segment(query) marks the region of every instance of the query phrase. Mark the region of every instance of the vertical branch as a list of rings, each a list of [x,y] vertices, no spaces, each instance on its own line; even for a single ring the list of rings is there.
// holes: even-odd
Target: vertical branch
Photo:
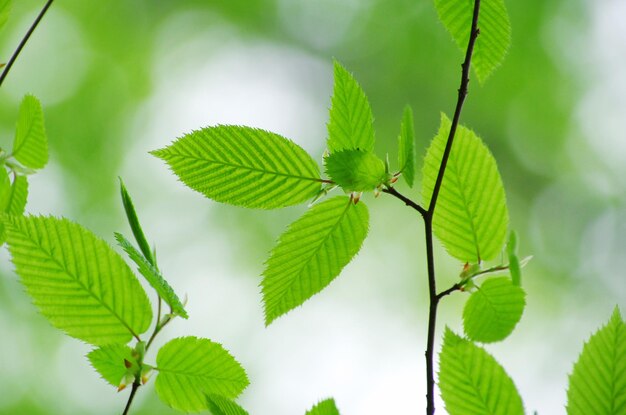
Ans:
[[[465,99],[467,95],[471,62],[475,42],[479,34],[478,21],[480,6],[480,0],[474,0],[474,5],[471,29],[464,61],[462,65],[462,73],[456,106],[453,119],[435,184],[429,206],[423,217],[425,224],[429,293],[429,310],[427,344],[425,355],[427,371],[427,415],[434,415],[435,411],[434,396],[435,383],[434,376],[434,343],[437,311],[439,302],[442,297],[437,294],[434,261],[433,236],[433,216],[448,161]]]
[[[15,51],[11,57],[5,68],[0,76],[0,86],[1,86],[8,74],[11,68],[19,55],[32,34],[44,16],[54,0],[48,0],[31,26],[20,43]]]

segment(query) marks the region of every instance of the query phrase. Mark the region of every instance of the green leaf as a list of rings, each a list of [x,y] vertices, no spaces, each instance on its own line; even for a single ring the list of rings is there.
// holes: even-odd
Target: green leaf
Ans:
[[[48,160],[48,148],[47,139],[44,127],[43,111],[40,103],[37,98],[31,95],[26,95],[21,103],[15,137],[13,145],[12,155],[25,166],[34,169],[39,169],[44,167]]]
[[[157,367],[158,373],[155,386],[158,395],[163,402],[175,409],[187,412],[197,412],[208,409],[207,394],[215,394],[228,398],[235,398],[246,388],[249,382],[244,370],[238,362],[219,344],[206,339],[191,337],[181,337],[170,341],[159,350],[157,357]]]
[[[370,153],[374,148],[374,142],[373,117],[368,99],[358,83],[353,77],[339,62],[334,61],[334,88],[330,112],[330,120],[328,124],[328,148],[331,153],[343,150],[362,150]]]
[[[511,41],[511,29],[508,14],[503,0],[481,0],[480,12],[478,24],[480,32],[475,44],[472,62],[473,67],[481,85],[503,61]],[[435,5],[440,19],[450,33],[461,50],[465,51],[468,45],[474,5],[474,1],[466,0],[435,0]]]
[[[585,345],[569,379],[567,411],[567,415],[623,415],[626,410],[626,324],[621,316],[618,308],[616,307],[608,323],[594,334]]]
[[[175,174],[189,187],[216,201],[251,208],[273,209],[297,204],[315,196],[322,189],[318,165],[303,149],[288,139],[276,134],[255,128],[235,126],[215,126],[193,132],[179,139],[168,147],[150,153],[167,162]]]
[[[132,355],[132,349],[128,346],[124,344],[111,344],[92,350],[87,356],[91,364],[104,380],[117,388],[123,380],[129,370],[126,366],[125,361],[126,361],[136,366],[136,361]]]
[[[503,186],[494,157],[476,133],[460,125],[457,130],[438,198],[433,221],[434,232],[444,245],[449,254],[463,262],[474,263],[495,258],[501,252],[506,236],[508,221],[508,214]],[[442,113],[440,130],[428,149],[424,162],[422,192],[425,206],[429,205],[451,125],[450,120]]]
[[[496,360],[482,348],[458,336],[446,327],[443,346],[440,355],[439,387],[447,410],[450,415],[524,415],[523,403],[513,382]]]
[[[292,224],[280,238],[267,261],[262,284],[266,326],[270,324],[274,319],[300,305],[306,300],[326,287],[340,272],[358,252],[367,234],[369,215],[366,206],[362,203],[354,204],[349,197],[337,196],[314,206]]]
[[[231,400],[219,395],[211,394],[213,395],[207,395],[208,404],[208,408],[212,415],[248,415],[248,412]]]
[[[311,410],[307,411],[306,415],[340,415],[338,410],[333,399],[329,398],[322,401],[315,405]]]
[[[186,319],[188,315],[183,305],[174,291],[161,274],[124,236],[119,233],[115,233],[115,238],[120,246],[128,255],[131,260],[138,266],[138,270],[145,278],[151,286],[155,289],[157,293],[171,308],[173,313]]]
[[[465,333],[470,340],[483,343],[499,342],[509,336],[521,318],[525,305],[525,292],[521,287],[514,285],[508,277],[498,277],[485,280],[470,297],[465,306],[463,316]]]
[[[127,343],[133,336],[145,332],[151,323],[152,313],[148,299],[137,279],[123,260],[109,245],[81,226],[68,220],[51,217],[18,217],[12,216],[6,222],[7,241],[17,273],[42,314],[55,326],[69,335],[95,345],[102,345],[114,343]]]
[[[358,150],[344,150],[332,153],[324,159],[327,174],[334,182],[347,192],[358,191],[369,191],[374,189],[383,183],[387,180],[387,176],[384,162],[375,155],[375,154]]]
[[[149,263],[155,267],[157,267],[156,261],[144,234],[139,221],[131,198],[121,178],[120,179],[120,188],[121,196],[126,215],[133,234],[145,259],[149,261]]]
[[[8,19],[11,11],[12,5],[12,1],[10,0],[0,0],[0,30],[2,30]]]
[[[413,187],[416,165],[416,160],[415,139],[413,115],[411,107],[407,105],[404,110],[401,126],[401,131],[398,140],[399,153],[398,154],[398,162],[400,167],[400,171],[408,185]]]

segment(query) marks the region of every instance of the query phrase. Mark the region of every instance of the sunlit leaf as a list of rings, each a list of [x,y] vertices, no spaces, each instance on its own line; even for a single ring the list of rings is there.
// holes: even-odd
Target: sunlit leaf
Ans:
[[[335,403],[334,399],[330,398],[324,400],[320,402],[307,412],[306,415],[340,415]]]
[[[208,404],[208,408],[212,415],[248,415],[248,412],[243,409],[243,408],[233,401],[229,399],[219,395],[212,394],[207,396]]]
[[[26,95],[21,103],[13,146],[12,155],[25,166],[34,169],[39,169],[44,167],[48,160],[48,147],[44,124],[43,113],[41,105],[37,98],[31,95]]]
[[[132,355],[132,349],[128,346],[124,344],[111,344],[92,350],[87,356],[91,364],[94,368],[101,376],[105,380],[113,386],[118,387],[120,383],[127,373],[129,368],[126,365],[130,363],[132,369],[132,365],[138,365]]]
[[[433,220],[434,232],[441,241],[450,255],[464,262],[474,263],[495,258],[502,250],[506,236],[508,221],[508,214],[503,186],[494,157],[476,134],[463,126],[458,126],[437,202]],[[424,159],[422,193],[425,205],[429,205],[451,125],[450,120],[442,114],[440,130],[433,140]]]
[[[188,318],[188,315],[181,301],[172,288],[157,269],[121,234],[115,232],[115,237],[118,243],[127,254],[132,261],[138,266],[138,270],[145,278],[151,286],[155,289],[157,293],[172,309],[173,313],[184,318]]]
[[[300,147],[288,139],[276,134],[255,128],[236,126],[218,126],[205,128],[182,137],[166,148],[151,153],[166,161],[175,174],[189,187],[216,201],[252,208],[273,209],[300,203],[315,196],[321,190],[321,181],[317,163]]]
[[[373,117],[368,99],[358,83],[353,77],[339,62],[334,61],[334,88],[330,112],[330,119],[328,125],[328,148],[331,153],[343,150],[354,150],[358,149],[367,152],[373,151],[375,140],[373,126]]]
[[[266,324],[269,325],[274,319],[300,305],[306,300],[326,287],[340,272],[358,252],[367,234],[369,216],[367,208],[362,202],[355,205],[349,197],[338,196],[313,206],[300,218],[294,222],[280,238],[267,261],[262,285]]]
[[[407,105],[404,110],[401,126],[401,131],[398,140],[398,145],[399,149],[398,156],[399,169],[408,185],[413,187],[416,165],[416,160],[415,139],[413,115],[411,107]]]
[[[447,327],[444,336],[444,342],[440,355],[439,387],[447,412],[451,415],[524,415],[523,403],[513,382],[496,360],[482,348],[455,334]]]
[[[525,305],[525,292],[521,287],[514,285],[508,277],[498,277],[485,280],[470,297],[465,305],[463,316],[465,333],[470,340],[483,343],[489,343],[503,340],[509,336],[521,318]]]
[[[8,176],[6,176],[6,181],[4,175],[0,180],[2,183],[2,190],[0,198],[0,208],[2,212],[12,215],[18,216],[24,213],[27,201],[28,193],[28,182],[26,176],[16,176],[12,184],[9,184],[8,189],[6,186],[8,182]],[[6,237],[4,224],[2,220],[0,220],[0,243],[4,243]],[[1,171],[5,169],[0,166]]]
[[[480,33],[475,43],[472,66],[480,82],[483,83],[489,76],[503,61],[511,41],[511,29],[508,14],[503,0],[480,0],[480,13],[478,23]],[[446,28],[452,35],[455,41],[461,50],[465,51],[468,45],[474,6],[475,1],[467,0],[435,0],[435,5],[440,19]]]
[[[56,327],[64,331],[69,335],[95,345],[102,345],[114,343],[127,343],[134,335],[139,335],[148,329],[152,316],[150,304],[145,293],[135,276],[123,260],[109,245],[81,226],[68,220],[51,217],[20,217],[12,216],[6,222],[7,241],[17,273],[42,314]]]
[[[626,413],[626,325],[617,307],[616,307],[608,323],[594,334],[585,345],[569,379],[567,411],[567,415],[621,415]]]
[[[334,182],[347,192],[356,191],[367,191],[372,190],[386,181],[385,163],[374,154],[358,150],[343,150],[329,154],[325,159],[326,173]]]
[[[249,383],[246,373],[239,363],[219,344],[209,340],[190,336],[173,339],[163,346],[159,351],[157,357],[157,367],[158,373],[155,384],[156,391],[162,401],[173,408],[184,412],[197,412],[208,409],[208,403],[206,395],[216,394],[227,398],[235,398],[246,388]]]

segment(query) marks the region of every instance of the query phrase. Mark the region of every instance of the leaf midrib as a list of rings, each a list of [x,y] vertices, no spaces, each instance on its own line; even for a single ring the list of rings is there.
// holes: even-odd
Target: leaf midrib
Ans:
[[[291,178],[314,181],[317,182],[323,182],[320,178],[315,177],[311,177],[301,176],[268,170],[265,170],[253,167],[233,163],[229,163],[191,155],[186,155],[178,153],[171,153],[172,157],[177,157],[195,160],[198,161],[204,161],[210,163],[221,165],[229,167],[234,167],[239,169],[252,171],[264,173]]]

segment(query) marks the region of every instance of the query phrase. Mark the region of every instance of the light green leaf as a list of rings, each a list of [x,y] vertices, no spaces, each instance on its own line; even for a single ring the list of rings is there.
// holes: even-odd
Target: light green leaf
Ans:
[[[155,289],[157,293],[171,308],[173,313],[186,319],[189,317],[183,305],[174,291],[161,274],[123,235],[115,232],[115,238],[120,246],[128,255],[131,260],[138,266],[138,270],[145,278],[151,286]]]
[[[569,379],[567,411],[567,415],[623,415],[626,411],[626,324],[621,316],[618,308],[616,307],[608,323],[594,334],[585,345]]]
[[[44,124],[43,113],[41,105],[37,98],[31,95],[26,95],[21,103],[12,153],[15,158],[25,166],[34,169],[39,169],[44,167],[48,160],[48,147]]]
[[[236,403],[231,400],[219,395],[211,394],[213,395],[207,395],[208,404],[208,408],[212,415],[248,415],[248,412],[246,411]]]
[[[470,297],[464,308],[463,315],[465,333],[470,340],[483,343],[499,342],[509,336],[521,318],[525,305],[525,292],[521,287],[514,285],[508,277],[498,277],[485,280]]]
[[[334,182],[347,192],[358,191],[369,191],[384,183],[387,179],[384,162],[375,155],[375,154],[358,150],[344,150],[332,153],[324,159],[327,174]]]
[[[158,395],[163,402],[175,409],[187,412],[197,412],[208,409],[207,394],[215,394],[228,398],[235,398],[246,388],[249,382],[244,370],[238,362],[219,344],[209,340],[190,336],[173,339],[160,349],[157,356],[157,367],[158,373],[155,386]]]
[[[114,343],[127,343],[133,336],[145,332],[151,323],[152,313],[148,299],[137,279],[123,260],[109,245],[81,226],[68,220],[51,217],[18,217],[12,216],[6,222],[7,241],[17,273],[42,314],[55,326],[69,335],[95,345],[102,345]]]
[[[508,214],[503,186],[494,157],[476,133],[460,125],[457,130],[440,191],[433,220],[434,231],[445,247],[450,255],[464,262],[474,263],[495,258],[501,251],[505,241],[508,223]],[[422,192],[425,206],[429,205],[451,125],[450,120],[442,113],[440,130],[428,149],[424,162]]]
[[[145,259],[156,268],[157,266],[156,261],[144,234],[143,230],[141,226],[132,200],[121,178],[120,179],[120,188],[121,196],[126,215],[133,234]]]
[[[0,30],[2,30],[8,19],[11,11],[12,5],[12,1],[10,0],[0,0]]]
[[[132,357],[132,349],[128,346],[124,344],[111,344],[92,350],[87,356],[91,364],[104,380],[116,387],[118,387],[130,369],[137,366],[136,360]],[[132,365],[128,368],[126,367],[125,360]]]
[[[450,415],[524,415],[523,403],[513,382],[496,360],[482,348],[458,336],[446,327],[443,346],[440,355],[439,387],[446,409]]]
[[[416,165],[416,153],[415,146],[413,113],[411,107],[407,105],[404,110],[401,126],[401,131],[398,140],[398,145],[399,149],[398,156],[398,160],[400,171],[408,185],[413,187]]]
[[[311,410],[307,411],[306,415],[340,415],[335,403],[333,399],[329,398],[322,401],[315,405]]]
[[[480,32],[475,44],[472,65],[480,83],[484,82],[489,76],[503,61],[511,41],[511,29],[508,14],[503,0],[481,0],[480,12],[478,24]],[[474,5],[474,1],[466,0],[435,0],[435,5],[440,19],[450,33],[461,50],[465,51],[468,45]]]
[[[367,152],[373,151],[375,140],[373,126],[373,117],[368,99],[358,83],[353,77],[339,62],[334,61],[334,88],[330,112],[330,120],[328,124],[328,148],[331,153],[343,150],[354,150],[358,149]]]
[[[175,174],[189,187],[216,201],[251,208],[273,209],[297,204],[315,196],[322,189],[318,165],[303,149],[288,139],[276,134],[255,128],[235,126],[215,126],[193,132],[179,139],[168,147],[150,153],[167,162]]]
[[[282,236],[267,262],[262,284],[266,326],[270,324],[273,320],[300,305],[306,300],[326,287],[340,272],[358,252],[367,234],[369,216],[367,208],[362,202],[355,205],[349,197],[337,196],[314,206],[292,224]]]

